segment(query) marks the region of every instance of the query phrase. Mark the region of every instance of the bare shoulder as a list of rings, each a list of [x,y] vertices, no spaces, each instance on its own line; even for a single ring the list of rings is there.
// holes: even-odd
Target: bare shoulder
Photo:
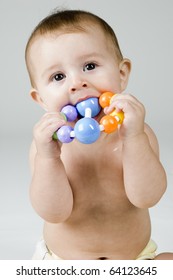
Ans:
[[[159,157],[159,146],[157,138],[154,132],[149,125],[145,123],[145,132],[147,135],[151,146],[156,155]]]
[[[37,151],[35,143],[35,141],[33,140],[30,147],[29,156],[30,169],[32,174],[33,174],[34,168],[34,164],[35,156]]]

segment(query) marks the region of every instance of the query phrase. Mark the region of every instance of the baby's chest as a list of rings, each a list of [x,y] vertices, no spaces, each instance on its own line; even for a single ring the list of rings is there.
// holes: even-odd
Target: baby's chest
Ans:
[[[77,214],[95,219],[102,219],[106,218],[110,216],[119,215],[128,209],[130,204],[125,193],[122,181],[117,179],[117,181],[106,180],[101,182],[94,181],[94,185],[89,179],[85,184],[81,182],[80,186],[74,190],[74,213]]]

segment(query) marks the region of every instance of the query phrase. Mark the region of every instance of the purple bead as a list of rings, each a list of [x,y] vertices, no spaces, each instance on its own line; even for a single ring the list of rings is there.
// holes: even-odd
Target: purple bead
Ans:
[[[72,142],[74,138],[70,136],[71,131],[73,131],[73,128],[69,126],[62,126],[62,127],[58,129],[57,134],[58,140],[62,142],[63,143],[68,143]]]
[[[67,105],[63,107],[61,111],[63,113],[64,113],[67,118],[67,121],[71,122],[76,120],[78,115],[77,111],[75,107],[71,105]]]

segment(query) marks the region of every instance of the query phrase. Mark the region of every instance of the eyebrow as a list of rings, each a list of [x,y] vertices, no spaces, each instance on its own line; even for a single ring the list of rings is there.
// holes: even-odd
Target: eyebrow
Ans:
[[[91,58],[95,57],[98,58],[103,58],[104,57],[102,53],[95,52],[91,52],[93,53],[86,54],[79,56],[79,59],[86,59],[91,57]]]

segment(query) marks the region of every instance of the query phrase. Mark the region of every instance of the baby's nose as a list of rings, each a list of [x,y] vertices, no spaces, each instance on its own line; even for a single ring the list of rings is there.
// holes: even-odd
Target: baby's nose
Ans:
[[[74,92],[78,89],[87,87],[87,85],[88,84],[84,83],[79,87],[73,87],[72,86],[71,91]]]
[[[75,80],[73,80],[72,84],[71,82],[70,91],[71,93],[75,93],[78,89],[79,90],[83,88],[87,88],[88,86],[86,81],[78,80],[73,81]]]

